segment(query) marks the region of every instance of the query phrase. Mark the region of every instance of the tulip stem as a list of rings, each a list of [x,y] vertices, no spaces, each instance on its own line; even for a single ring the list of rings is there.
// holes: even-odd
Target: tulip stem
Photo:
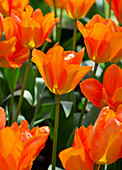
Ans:
[[[53,0],[54,8],[55,18],[57,18],[57,11],[56,4],[56,0]],[[56,23],[56,41],[58,38],[58,25]]]
[[[60,14],[60,26],[58,32],[58,40],[60,43],[61,38],[61,34],[62,26],[62,21],[63,9],[61,9]]]
[[[86,107],[88,100],[86,97],[83,105],[83,106],[81,110],[81,112],[77,126],[79,128],[80,128],[83,117],[84,113],[85,113]],[[98,67],[98,63],[95,63],[94,69],[92,74],[92,78],[95,78],[95,75]]]
[[[99,169],[99,165],[95,164],[94,166],[94,170],[98,170]]]
[[[11,96],[10,109],[9,115],[8,126],[12,125],[11,124],[12,116],[13,105],[14,101],[14,69],[13,68],[11,69],[12,73],[12,87]]]
[[[24,92],[26,85],[27,80],[30,67],[31,60],[32,54],[32,50],[30,50],[30,54],[27,64],[24,78],[22,87],[21,92],[21,93],[18,104],[15,116],[14,121],[17,121],[18,116],[21,108],[23,97]]]
[[[58,131],[59,117],[59,113],[60,101],[60,97],[58,94],[56,97],[56,106],[55,121],[54,129],[53,140],[53,144],[52,159],[52,170],[55,170],[56,164],[57,151],[57,147],[58,135]]]
[[[112,0],[109,0],[109,13],[108,18],[111,18],[111,4]]]
[[[92,78],[95,78],[95,75],[98,67],[98,63],[95,63],[94,69],[92,73]]]
[[[73,51],[75,51],[76,47],[76,36],[77,24],[77,20],[74,20],[74,26],[73,39]]]

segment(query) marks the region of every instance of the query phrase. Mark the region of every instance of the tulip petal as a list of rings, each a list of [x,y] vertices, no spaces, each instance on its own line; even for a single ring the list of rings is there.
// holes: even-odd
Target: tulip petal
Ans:
[[[103,99],[103,85],[101,83],[100,84],[98,80],[91,78],[89,79],[87,79],[80,83],[80,85],[81,91],[92,104],[101,109],[104,105],[105,107],[105,105],[102,99]]]
[[[119,80],[122,80],[122,69],[118,66],[114,64],[113,64],[107,68],[104,74],[103,83],[104,88],[105,86],[106,91],[110,98],[112,97],[114,93],[118,88],[122,87],[122,81]]]
[[[4,128],[6,124],[6,114],[3,108],[1,106],[0,109],[0,130]]]

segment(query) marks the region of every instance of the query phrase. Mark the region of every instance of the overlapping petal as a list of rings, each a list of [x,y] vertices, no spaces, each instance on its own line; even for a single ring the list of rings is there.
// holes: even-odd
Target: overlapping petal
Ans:
[[[5,114],[4,109],[0,108],[0,120],[1,124],[0,131],[0,169],[4,169],[5,168],[7,170],[13,169],[20,170],[24,170],[26,169],[30,170],[32,166],[33,162],[33,161],[38,155],[40,151],[44,148],[45,144],[50,132],[50,130],[48,126],[44,126],[40,128],[38,127],[36,127],[31,130],[28,127],[28,122],[25,120],[22,121],[20,126],[16,123],[17,122],[13,123],[11,127],[4,127],[5,125]]]
[[[86,128],[82,126],[79,130],[77,129],[76,129],[74,138],[74,142],[72,147],[64,150],[60,152],[59,157],[62,163],[63,167],[67,170],[76,170],[74,169],[82,170],[86,169],[89,170],[93,170],[93,163],[89,155],[88,148],[86,144],[87,142],[87,138],[90,134],[92,129],[92,125],[90,125],[86,130]]]
[[[120,0],[112,0],[111,5],[112,10],[113,10],[116,17],[120,25],[122,24],[122,1]],[[108,2],[109,4],[109,0],[105,0]]]
[[[95,61],[97,63],[101,63],[105,62],[110,61],[114,63],[117,62],[122,59],[122,45],[121,47],[122,41],[122,35],[121,28],[115,24],[112,20],[103,18],[99,15],[97,14],[93,16],[93,17],[90,21],[90,22],[85,25],[85,28],[82,23],[78,21],[77,24],[79,30],[82,34],[84,38],[84,42],[89,56],[91,60]],[[118,46],[116,46],[116,43],[118,43]]]
[[[118,66],[114,64],[113,64],[107,68],[104,74],[103,81],[103,86],[98,80],[94,79],[87,79],[82,82],[81,82],[80,86],[81,90],[86,97],[87,98],[91,101],[92,104],[101,109],[106,105],[110,106],[113,110],[116,110],[118,107],[122,102],[122,80],[121,82],[122,76],[122,69]]]
[[[56,9],[57,8],[63,9],[64,7],[64,1],[62,0],[57,0],[55,1],[56,5]],[[53,0],[45,0],[48,5],[52,7],[54,7],[54,5]]]
[[[25,7],[28,3],[29,5],[29,0],[20,0],[22,1],[18,0],[0,0],[0,11],[3,15],[7,16],[11,15],[11,11],[12,9],[17,10],[19,8],[21,8],[23,11]]]
[[[72,90],[73,90],[80,81],[92,68],[93,67],[84,66],[80,66],[80,63],[83,57],[84,53],[84,49],[81,49],[78,53],[67,51],[69,52],[64,52],[63,48],[57,44],[52,48],[45,54],[42,52],[38,50],[34,49],[32,53],[32,60],[37,66],[47,86],[50,90],[51,91],[56,94],[59,95],[70,92]]]
[[[16,13],[15,11],[12,13],[13,19],[16,25],[17,31],[20,39],[24,47],[31,49],[40,47],[45,41],[48,37],[49,34],[55,25],[58,21],[59,20],[58,18],[54,18],[54,13],[52,12],[49,13],[44,16],[43,15],[40,9],[36,9],[35,12],[34,12],[32,7],[28,5],[26,8],[26,11],[19,11],[19,13]]]
[[[120,156],[120,155],[122,151],[121,149],[122,145],[122,136],[121,138],[122,123],[121,118],[122,114],[121,110],[122,106],[121,104],[118,108],[116,113],[112,110],[107,107],[103,108],[98,117],[95,123],[91,133],[90,144],[90,155],[92,159],[93,160],[98,164],[109,164],[114,162],[121,157]]]
[[[69,17],[72,17],[70,18],[77,20],[75,19],[79,19],[83,17],[87,14],[89,10],[95,2],[97,0],[89,0],[91,1],[87,0],[76,0],[78,1],[74,0],[68,0],[66,1],[64,0],[64,7]]]
[[[82,126],[78,129],[76,129],[74,137],[73,146],[60,152],[59,157],[61,160],[63,167],[68,170],[73,170],[77,169],[79,170],[90,169],[92,170],[95,164],[95,163],[99,165],[105,164],[109,164],[114,162],[118,159],[122,157],[122,109],[122,105],[119,105],[119,106],[116,112],[115,112],[111,109],[108,108],[110,107],[104,107],[101,111],[93,127],[92,125],[91,125],[86,128]]]
[[[9,57],[10,62],[12,63],[11,67],[15,68],[17,67],[21,67],[24,62],[28,59],[29,55],[29,49],[26,48],[22,46],[21,42],[18,35],[15,25],[12,19],[12,17],[7,17],[3,19],[3,26],[5,34],[6,40],[8,40],[12,38],[12,37],[16,37],[17,41],[16,39],[15,50],[12,56],[11,54],[11,57]]]

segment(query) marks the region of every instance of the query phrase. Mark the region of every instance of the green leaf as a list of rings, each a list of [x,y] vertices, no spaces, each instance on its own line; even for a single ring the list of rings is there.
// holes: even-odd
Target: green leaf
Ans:
[[[65,148],[66,148],[67,143],[70,136],[73,130],[73,125],[74,117],[73,108],[72,106],[72,110],[69,116],[67,117],[69,118],[66,118],[64,110],[62,106],[62,104],[60,104],[59,122],[59,126],[58,139],[58,152],[64,149]],[[54,123],[55,117],[55,109],[56,107],[54,106],[51,111],[50,117],[53,121]],[[53,138],[53,134],[54,124],[50,123],[50,125],[51,133],[50,131],[51,138]]]
[[[26,86],[26,90],[28,90],[32,95],[33,97],[34,91],[34,87],[35,75],[35,71],[32,63],[30,63],[30,67],[27,80]],[[25,73],[27,62],[25,62],[21,68],[20,75],[21,82],[23,83],[24,78],[25,74]]]
[[[72,50],[73,46],[72,43],[73,45],[73,37],[72,37],[63,44],[62,45],[65,50]],[[79,31],[76,35],[76,42],[80,40],[81,36],[81,33]]]
[[[35,106],[40,98],[40,94],[42,98],[42,96],[43,96],[45,88],[46,88],[45,82],[44,82],[43,78],[39,77],[41,78],[37,77],[35,80],[34,94],[34,104]]]
[[[8,68],[4,68],[3,70],[4,74],[6,80],[10,91],[12,90],[12,69]],[[17,84],[20,72],[20,68],[16,68],[18,69],[14,69],[14,90],[16,88],[16,84]]]
[[[82,126],[83,124],[86,128],[87,127],[91,124],[95,124],[94,123],[96,120],[99,114],[100,110],[100,109],[94,106],[93,106],[90,111],[91,112],[89,112],[85,115],[84,116],[82,122]]]
[[[59,103],[61,103],[64,110],[64,112],[67,119],[69,115],[70,115],[73,104],[73,102],[67,101],[62,101]]]

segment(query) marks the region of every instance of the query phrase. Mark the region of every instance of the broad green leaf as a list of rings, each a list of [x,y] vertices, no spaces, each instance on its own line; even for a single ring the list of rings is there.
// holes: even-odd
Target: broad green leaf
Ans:
[[[67,101],[63,101],[59,102],[61,103],[65,113],[66,118],[68,118],[69,114],[70,115],[73,104],[73,102]]]
[[[80,125],[85,125],[83,126],[87,127],[91,124],[95,124],[94,123],[96,120],[99,114],[100,110],[100,109],[94,106],[93,106],[90,111],[89,113],[88,111],[88,113],[84,115],[82,122],[83,123]]]
[[[35,80],[34,95],[35,93],[34,98],[34,104],[35,106],[40,98],[40,94],[42,96],[46,87],[45,83],[43,79],[44,78],[39,77],[41,78],[37,77]]]
[[[12,88],[12,69],[8,68],[4,68],[3,70],[5,78],[8,84],[9,89],[11,92]],[[16,68],[18,69],[14,69],[14,89],[15,89],[17,84],[20,72],[20,68]]]

